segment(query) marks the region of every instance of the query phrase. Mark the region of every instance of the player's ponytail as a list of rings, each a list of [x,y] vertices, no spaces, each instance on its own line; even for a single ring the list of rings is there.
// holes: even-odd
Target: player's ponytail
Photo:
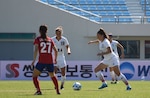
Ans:
[[[99,28],[101,29],[96,33],[104,36],[104,38],[107,38],[108,40],[109,37],[106,33],[103,28]]]
[[[39,31],[41,35],[41,37],[44,39],[42,40],[46,40],[47,36],[46,34],[47,32],[47,26],[45,25],[41,25],[39,29]]]

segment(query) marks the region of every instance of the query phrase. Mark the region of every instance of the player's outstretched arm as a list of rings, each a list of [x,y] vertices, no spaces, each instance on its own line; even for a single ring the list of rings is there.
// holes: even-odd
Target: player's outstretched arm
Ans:
[[[96,40],[90,41],[89,40],[88,44],[99,43],[99,40],[97,38]]]

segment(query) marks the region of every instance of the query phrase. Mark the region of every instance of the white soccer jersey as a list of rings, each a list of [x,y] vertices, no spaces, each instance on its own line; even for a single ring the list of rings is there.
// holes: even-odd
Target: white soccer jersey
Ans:
[[[118,43],[118,41],[114,40],[112,40],[111,45],[113,52],[118,56],[119,56],[118,53],[117,47]]]
[[[102,42],[100,40],[99,45],[99,47],[100,51],[105,52],[106,52],[108,47],[110,47],[111,51],[112,50],[111,45],[108,39],[105,38]],[[114,56],[114,53],[113,52],[108,54],[103,55],[104,57],[104,59],[109,59]]]
[[[116,56],[114,52],[111,53],[103,55],[104,57],[104,59],[100,62],[107,65],[110,67],[118,66],[120,64],[119,61],[118,57]],[[99,47],[100,51],[105,52],[106,52],[108,47],[110,47],[111,51],[112,49],[112,48],[109,40],[107,39],[103,39],[105,40],[101,42],[101,40],[99,43]]]
[[[58,56],[64,56],[64,52],[66,48],[67,45],[69,45],[69,43],[67,39],[68,38],[66,38],[62,36],[60,40],[59,41],[55,38],[57,37],[56,36],[52,37],[52,39],[54,42],[58,50]]]

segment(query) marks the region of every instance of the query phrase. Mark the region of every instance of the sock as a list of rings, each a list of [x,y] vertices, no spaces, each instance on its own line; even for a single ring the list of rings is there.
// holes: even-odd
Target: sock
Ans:
[[[55,86],[57,94],[58,92],[59,94],[58,82],[57,78],[55,76],[50,78],[52,79],[52,80]]]
[[[118,81],[118,77],[115,73],[115,81]]]
[[[33,77],[33,81],[34,85],[38,92],[39,90],[40,92],[39,82],[37,78],[38,77]]]
[[[66,79],[66,76],[61,76],[61,86],[63,86]]]
[[[112,81],[116,80],[115,79],[115,75],[114,71],[111,71],[110,74],[112,78]]]
[[[129,86],[129,84],[125,76],[121,73],[119,77],[125,84],[125,85]]]
[[[104,83],[106,83],[106,82],[102,73],[101,72],[100,70],[99,72],[95,73],[98,78]]]

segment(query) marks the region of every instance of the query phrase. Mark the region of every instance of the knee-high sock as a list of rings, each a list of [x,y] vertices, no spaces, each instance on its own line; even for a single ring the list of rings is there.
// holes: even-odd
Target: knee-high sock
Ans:
[[[114,71],[111,71],[110,74],[112,78],[112,81],[116,80],[115,79],[115,75]]]
[[[62,87],[66,79],[66,76],[61,76],[61,85]]]
[[[38,92],[39,91],[40,91],[39,81],[38,81],[37,77],[33,77],[33,81],[34,85]]]
[[[126,85],[128,86],[129,85],[128,81],[125,76],[121,73],[119,77],[125,84]]]
[[[103,75],[100,70],[99,72],[95,73],[98,78],[104,83],[106,83]]]
[[[51,78],[55,86],[57,94],[58,92],[59,94],[58,82],[57,78],[55,77],[57,76],[55,76],[51,77]]]

